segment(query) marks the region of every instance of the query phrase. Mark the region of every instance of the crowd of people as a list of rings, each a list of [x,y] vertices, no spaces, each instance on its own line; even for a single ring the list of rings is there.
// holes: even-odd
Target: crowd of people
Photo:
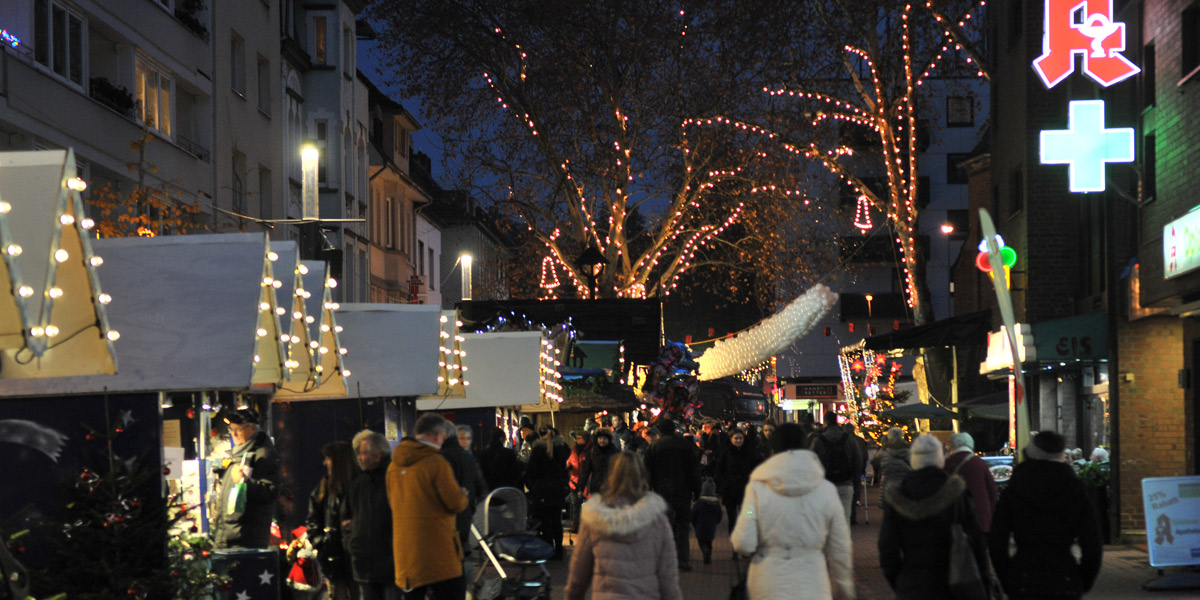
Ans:
[[[882,573],[898,598],[954,598],[949,581],[951,537],[961,531],[983,579],[1013,598],[1078,598],[1090,589],[1099,572],[1102,537],[1098,514],[1078,472],[1108,459],[1100,448],[1085,465],[1073,464],[1062,436],[1051,431],[1035,434],[1002,494],[968,433],[954,433],[946,443],[927,433],[910,442],[901,428],[890,429],[870,461],[865,441],[834,413],[824,414],[824,425],[767,422],[758,427],[711,421],[687,429],[664,417],[629,428],[620,416],[599,415],[565,438],[553,427],[522,420],[516,440],[495,428],[483,450],[474,451],[472,430],[431,413],[417,419],[413,434],[394,447],[380,433],[364,429],[350,442],[333,442],[321,449],[327,474],[310,494],[305,540],[321,566],[319,578],[293,587],[339,599],[463,599],[466,592],[464,557],[473,510],[492,488],[513,487],[525,491],[531,520],[558,560],[563,558],[564,515],[574,540],[566,589],[567,599],[596,598],[680,598],[679,572],[693,570],[690,542],[694,533],[705,565],[710,564],[719,523],[726,522],[735,559],[744,559],[746,595],[753,599],[791,598],[802,587],[810,598],[856,598],[850,530],[865,496],[868,465],[879,488],[883,511],[877,546]],[[234,444],[229,458],[217,469],[222,483],[214,499],[214,538],[219,547],[265,547],[279,484],[279,460],[268,437],[257,429],[257,414],[246,408],[225,416]]]

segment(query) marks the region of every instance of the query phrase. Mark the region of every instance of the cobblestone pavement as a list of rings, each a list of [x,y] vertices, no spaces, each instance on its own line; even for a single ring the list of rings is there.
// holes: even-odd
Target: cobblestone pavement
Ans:
[[[1142,591],[1142,584],[1158,575],[1150,565],[1145,547],[1112,545],[1105,547],[1103,565],[1100,576],[1092,592],[1084,596],[1089,600],[1115,600],[1138,599],[1167,600],[1200,600],[1200,590],[1171,592],[1165,591],[1152,592]],[[700,550],[692,538],[693,571],[680,573],[680,583],[684,598],[688,600],[726,600],[736,577],[736,570],[725,522],[721,523],[714,545],[713,564],[702,565]],[[855,578],[860,600],[890,600],[893,596],[879,568],[876,542],[882,515],[876,506],[869,508],[869,522],[852,526]],[[548,563],[554,588],[552,598],[561,600],[567,577],[571,549],[569,532],[565,538],[566,555],[565,560]],[[878,491],[873,489],[871,498],[877,498]],[[796,599],[804,599],[803,594],[798,592]]]

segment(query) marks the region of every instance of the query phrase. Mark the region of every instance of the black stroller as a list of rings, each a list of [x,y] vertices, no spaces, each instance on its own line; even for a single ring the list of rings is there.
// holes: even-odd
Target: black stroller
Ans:
[[[511,600],[526,599],[549,600],[551,590],[550,575],[544,564],[554,553],[553,546],[538,537],[529,527],[525,494],[516,488],[502,487],[491,491],[480,504],[471,527],[471,545],[478,544],[477,559],[467,587],[467,600]]]

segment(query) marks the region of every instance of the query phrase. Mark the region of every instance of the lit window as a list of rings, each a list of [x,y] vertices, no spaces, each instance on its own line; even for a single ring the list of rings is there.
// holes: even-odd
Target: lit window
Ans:
[[[173,135],[172,116],[173,80],[169,73],[141,57],[136,58],[136,98],[138,102],[138,118],[148,127],[168,137]]]
[[[313,63],[322,65],[327,64],[327,42],[326,21],[326,17],[314,17],[314,42]]]

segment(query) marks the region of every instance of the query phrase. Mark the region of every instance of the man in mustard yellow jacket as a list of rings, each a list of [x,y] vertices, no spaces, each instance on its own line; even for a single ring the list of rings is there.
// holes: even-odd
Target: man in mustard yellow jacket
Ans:
[[[468,507],[467,492],[457,484],[450,465],[438,452],[445,438],[445,418],[433,413],[428,413],[419,418],[415,426],[414,437],[403,439],[395,449],[386,475],[388,495],[392,516],[395,574],[397,586],[409,593],[409,597],[424,598],[427,591],[437,600],[462,600],[466,594],[462,568],[463,553],[455,525],[456,514]]]

